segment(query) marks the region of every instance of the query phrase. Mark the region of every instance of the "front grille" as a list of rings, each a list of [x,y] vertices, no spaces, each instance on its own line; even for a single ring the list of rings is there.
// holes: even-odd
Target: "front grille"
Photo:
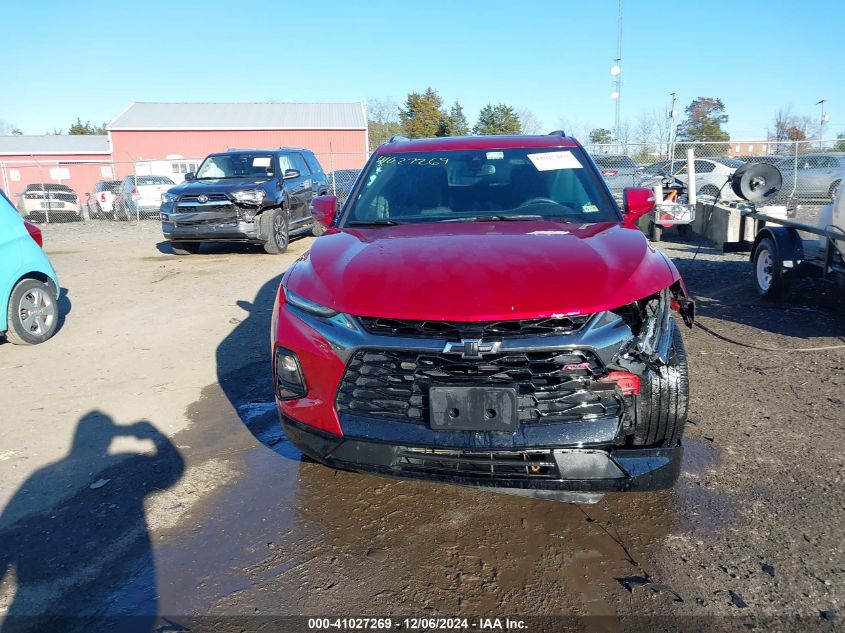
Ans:
[[[229,202],[230,200],[226,194],[222,193],[210,193],[208,194],[187,194],[180,197],[178,202],[198,202],[199,195],[205,195],[208,199],[206,203],[200,203],[205,204],[219,202]]]
[[[405,448],[397,453],[393,463],[394,468],[407,472],[422,472],[436,474],[458,475],[476,478],[549,479],[559,478],[557,467],[549,450],[523,451],[472,451]]]
[[[620,414],[620,405],[612,386],[594,381],[593,376],[604,371],[592,352],[579,350],[514,352],[483,355],[482,359],[464,359],[456,355],[396,350],[359,350],[348,363],[337,393],[336,404],[338,411],[425,425],[428,421],[428,391],[431,386],[474,386],[513,387],[517,389],[520,422],[529,424],[580,420]]]
[[[570,334],[580,329],[589,319],[590,315],[579,315],[534,319],[493,321],[487,322],[470,322],[427,320],[415,320],[363,317],[358,317],[364,328],[369,332],[376,335],[417,336],[451,339],[517,336],[537,336]]]

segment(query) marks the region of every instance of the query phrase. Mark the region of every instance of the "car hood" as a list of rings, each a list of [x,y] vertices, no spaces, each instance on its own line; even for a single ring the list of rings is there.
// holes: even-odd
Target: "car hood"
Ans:
[[[268,179],[242,178],[213,179],[185,182],[170,188],[167,192],[178,195],[222,192],[226,192],[239,189],[260,187],[267,183]]]
[[[348,314],[392,318],[469,321],[539,318],[555,315],[587,314],[617,307],[645,297],[672,284],[679,276],[673,264],[650,244],[639,230],[614,223],[579,225],[540,221],[423,224],[349,230],[332,229],[315,241],[309,253],[290,270],[283,282],[290,290],[310,300]]]

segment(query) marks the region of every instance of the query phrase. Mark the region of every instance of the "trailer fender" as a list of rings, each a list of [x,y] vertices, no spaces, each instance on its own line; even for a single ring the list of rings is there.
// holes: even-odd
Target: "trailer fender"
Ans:
[[[797,230],[788,227],[766,226],[757,233],[750,254],[749,261],[753,262],[755,253],[758,245],[761,240],[767,237],[772,240],[777,250],[778,259],[782,262],[784,268],[789,269],[797,268],[805,259],[803,243]]]

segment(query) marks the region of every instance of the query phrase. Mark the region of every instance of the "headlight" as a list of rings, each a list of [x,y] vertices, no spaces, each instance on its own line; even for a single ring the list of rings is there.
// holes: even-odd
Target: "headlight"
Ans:
[[[325,318],[330,318],[339,314],[337,311],[302,297],[284,287],[284,291],[286,302],[295,307],[307,313]]]
[[[235,200],[240,203],[259,206],[263,203],[265,196],[265,192],[261,189],[253,189],[255,190],[237,191],[232,194]]]
[[[168,193],[164,193],[160,195],[162,204],[168,204],[175,203],[180,196]]]

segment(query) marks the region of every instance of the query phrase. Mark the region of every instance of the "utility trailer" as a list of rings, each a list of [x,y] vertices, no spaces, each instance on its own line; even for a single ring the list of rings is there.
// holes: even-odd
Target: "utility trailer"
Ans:
[[[741,210],[739,241],[724,243],[724,252],[751,252],[750,260],[753,266],[755,283],[759,294],[766,299],[779,300],[785,299],[794,280],[803,277],[815,277],[834,282],[840,289],[845,288],[845,227],[845,196],[841,190],[831,205],[823,206],[816,226],[808,225],[789,219],[775,217],[752,210]],[[754,242],[745,239],[748,222],[754,222]],[[801,233],[815,235],[817,239],[803,239]]]

